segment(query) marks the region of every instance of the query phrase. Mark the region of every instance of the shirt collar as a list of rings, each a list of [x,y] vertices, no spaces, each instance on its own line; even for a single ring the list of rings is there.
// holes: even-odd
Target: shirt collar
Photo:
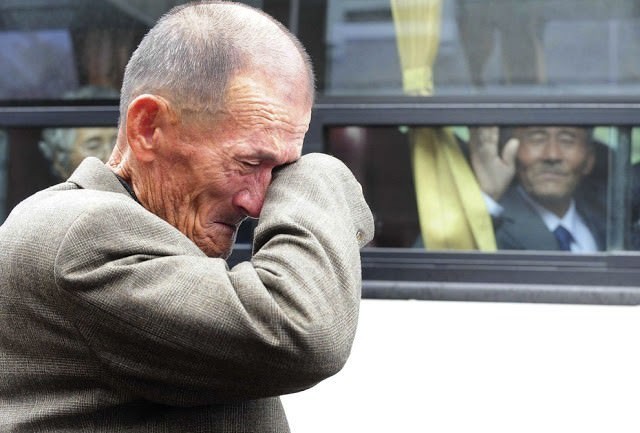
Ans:
[[[560,225],[561,225],[572,233],[576,233],[576,227],[578,215],[576,209],[575,200],[571,199],[570,205],[564,216],[561,218],[545,208],[531,197],[521,186],[518,186],[518,190],[524,198],[536,211],[539,214],[549,231],[553,231]]]
[[[117,178],[122,185],[136,202],[140,203],[137,197],[130,184],[126,181],[120,176],[114,173]]]

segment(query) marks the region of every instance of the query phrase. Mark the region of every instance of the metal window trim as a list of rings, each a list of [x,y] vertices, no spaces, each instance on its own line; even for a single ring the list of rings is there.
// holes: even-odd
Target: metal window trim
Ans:
[[[0,106],[0,126],[5,128],[18,127],[63,127],[86,126],[112,126],[118,124],[119,110],[117,105],[63,105],[55,106]]]
[[[413,125],[432,126],[455,125],[497,125],[550,124],[628,126],[640,124],[640,98],[633,99],[618,97],[601,97],[595,98],[573,97],[505,98],[489,97],[328,97],[318,97],[314,109],[311,123],[307,137],[307,142],[314,151],[321,148],[324,138],[324,127],[329,126],[344,126],[353,125],[368,126]]]
[[[371,299],[488,302],[611,305],[640,305],[640,289],[637,285],[640,275],[640,256],[625,252],[584,255],[555,252],[500,252],[492,253],[470,252],[434,252],[415,250],[366,248],[361,251],[362,267],[362,298]],[[251,249],[250,245],[237,245],[229,261],[229,266],[250,259]]]
[[[411,250],[365,248],[362,252],[363,280],[363,297],[373,299],[412,299],[429,300],[634,305],[640,304],[640,287],[635,287],[640,278],[640,255],[632,252],[611,252],[589,255],[535,252],[506,253],[438,252]],[[542,98],[535,100],[476,98],[341,98],[319,97],[315,105],[305,151],[322,151],[325,126],[367,125],[372,126],[407,125],[570,124],[629,126],[639,124],[640,102],[621,98]],[[114,125],[118,123],[118,106],[114,105],[0,106],[0,127],[45,127],[49,126]],[[250,258],[250,245],[238,245],[229,262],[231,266],[239,260]]]

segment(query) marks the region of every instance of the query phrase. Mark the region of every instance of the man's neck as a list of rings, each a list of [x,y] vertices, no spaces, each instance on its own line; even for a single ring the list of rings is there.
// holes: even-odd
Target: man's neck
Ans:
[[[562,219],[570,208],[573,203],[573,198],[569,197],[568,199],[548,200],[542,199],[533,196],[526,191],[520,185],[518,188],[520,193],[529,201],[543,208],[547,211],[554,214],[560,219]]]
[[[551,202],[541,202],[536,200],[538,203],[550,212],[557,216],[558,218],[562,219],[566,214],[569,209],[571,202],[566,203],[566,202],[561,203]]]

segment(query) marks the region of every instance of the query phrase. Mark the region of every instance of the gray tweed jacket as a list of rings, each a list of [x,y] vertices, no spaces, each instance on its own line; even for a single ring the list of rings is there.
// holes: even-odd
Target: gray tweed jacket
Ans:
[[[229,269],[224,260],[208,258],[178,230],[146,210],[129,195],[111,171],[96,159],[86,159],[68,181],[38,193],[18,205],[0,228],[0,432],[285,432],[289,430],[278,395],[304,390],[339,371],[348,357],[356,328],[361,282],[359,250],[373,236],[373,220],[357,183],[345,165],[327,155],[308,155],[274,174],[256,231],[252,260]]]
[[[515,186],[511,186],[499,202],[504,208],[503,214],[494,220],[496,241],[499,249],[530,250],[560,250],[557,241],[534,208],[525,199]],[[588,201],[580,197],[576,197],[576,207],[596,241],[599,250],[604,250],[606,241],[606,226],[605,215],[598,208]]]

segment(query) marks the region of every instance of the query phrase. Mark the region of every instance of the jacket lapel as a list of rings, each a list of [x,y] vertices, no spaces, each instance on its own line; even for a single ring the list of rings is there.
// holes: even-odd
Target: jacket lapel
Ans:
[[[124,194],[130,197],[132,197],[126,189],[120,182],[113,171],[98,159],[93,157],[85,158],[67,181],[76,184],[79,188],[86,189],[90,189]]]
[[[498,241],[498,248],[510,248],[534,250],[557,250],[558,248],[556,239],[546,226],[535,210],[518,192],[516,188],[510,188],[503,198],[500,203],[504,206],[504,212],[501,218],[501,232]],[[499,245],[504,243],[504,247]]]

